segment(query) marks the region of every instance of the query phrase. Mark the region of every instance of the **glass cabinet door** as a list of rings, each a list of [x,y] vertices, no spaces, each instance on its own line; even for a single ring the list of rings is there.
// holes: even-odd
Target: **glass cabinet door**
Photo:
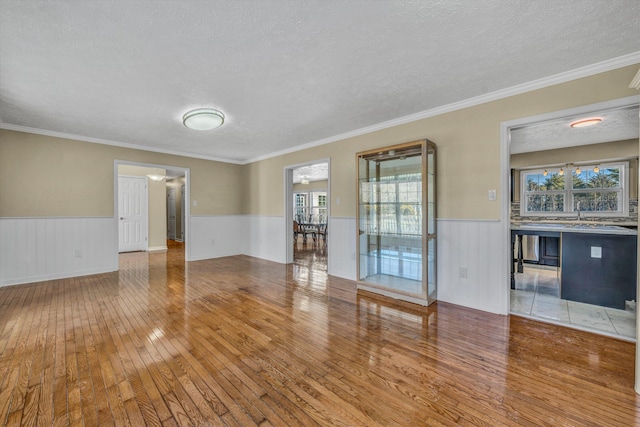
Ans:
[[[358,153],[358,274],[359,288],[425,305],[436,299],[435,262],[435,145],[425,140],[418,142]]]
[[[427,189],[426,193],[427,209],[427,215],[426,219],[427,227],[427,232],[426,236],[427,240],[427,291],[429,303],[435,301],[437,296],[436,281],[436,218],[435,214],[436,202],[436,189],[435,185],[436,181],[435,174],[436,153],[435,146],[436,145],[429,141],[427,143],[427,168],[426,172],[427,178]]]

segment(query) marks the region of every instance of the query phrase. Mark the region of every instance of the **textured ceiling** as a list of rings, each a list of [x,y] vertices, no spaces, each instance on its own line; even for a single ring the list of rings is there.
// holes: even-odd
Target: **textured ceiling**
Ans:
[[[639,51],[640,3],[636,0],[477,0],[417,1],[413,0],[287,1],[254,0],[234,1],[115,1],[111,0],[61,1],[0,0],[0,117],[2,127],[74,135],[83,139],[242,162],[403,117]],[[210,107],[222,110],[228,117],[223,127],[204,133],[183,128],[180,118],[189,108]]]
[[[519,128],[512,129],[510,135],[511,139],[510,150],[512,154],[529,152],[600,143],[632,139],[638,139],[640,126],[638,105],[628,107],[597,111],[534,124]],[[590,117],[599,117],[603,119],[599,124],[587,127],[577,128],[570,128],[570,122]]]
[[[303,178],[307,178],[310,182],[315,181],[328,180],[328,163],[319,163],[300,167],[293,170],[293,184],[300,183]]]

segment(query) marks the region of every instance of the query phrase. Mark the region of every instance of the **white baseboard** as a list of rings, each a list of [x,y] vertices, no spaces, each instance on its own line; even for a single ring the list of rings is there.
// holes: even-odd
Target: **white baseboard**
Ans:
[[[245,255],[244,253],[236,252],[216,252],[214,256],[206,255],[207,254],[202,254],[198,257],[193,257],[189,260],[192,261],[199,261],[217,258],[227,257],[228,256],[232,256]]]
[[[117,269],[107,268],[105,269],[99,269],[87,270],[73,271],[62,273],[51,274],[36,276],[28,276],[22,277],[13,281],[6,281],[4,280],[0,281],[0,287],[35,283],[53,280],[62,279],[92,275],[112,272],[117,271]]]

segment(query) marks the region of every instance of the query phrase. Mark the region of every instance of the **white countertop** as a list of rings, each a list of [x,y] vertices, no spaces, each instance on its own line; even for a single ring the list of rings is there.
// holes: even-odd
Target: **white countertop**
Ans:
[[[597,224],[593,223],[548,223],[525,222],[521,223],[511,223],[511,230],[545,231],[558,232],[587,233],[599,234],[638,235],[637,230],[618,226]]]

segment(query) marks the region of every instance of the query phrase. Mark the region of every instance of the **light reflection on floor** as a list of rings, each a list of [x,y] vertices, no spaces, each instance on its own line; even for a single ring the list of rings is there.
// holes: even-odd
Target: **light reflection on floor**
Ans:
[[[327,245],[323,244],[323,240],[321,239],[314,243],[310,237],[305,244],[300,236],[294,243],[294,263],[293,270],[294,278],[305,281],[309,285],[323,289],[326,287],[327,273]]]

